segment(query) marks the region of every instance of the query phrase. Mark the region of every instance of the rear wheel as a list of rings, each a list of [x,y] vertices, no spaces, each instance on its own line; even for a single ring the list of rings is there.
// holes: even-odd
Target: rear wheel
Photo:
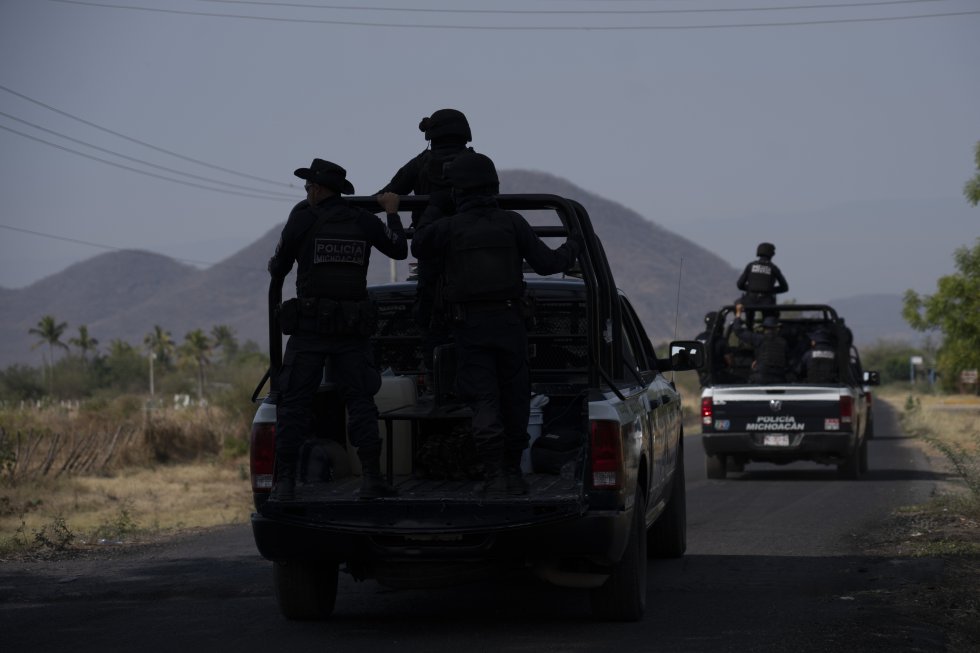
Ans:
[[[338,562],[273,562],[273,581],[275,594],[280,610],[284,617],[291,620],[324,620],[330,616],[335,606],[338,584]]]
[[[706,454],[706,474],[708,479],[725,479],[727,471],[726,466],[727,463],[725,455],[721,454],[709,455],[711,454]]]
[[[654,524],[650,527],[647,537],[647,556],[658,558],[674,558],[681,557],[686,550],[686,487],[684,466],[683,443],[679,447],[676,466],[673,477],[670,498],[664,510]]]
[[[636,494],[630,537],[621,560],[612,567],[610,577],[602,586],[591,591],[590,597],[593,614],[598,619],[608,621],[633,622],[642,619],[645,609],[647,586],[647,531],[645,521],[645,498],[638,487]]]
[[[859,469],[862,474],[868,472],[868,444],[867,439],[863,439],[860,448]]]
[[[837,466],[837,471],[839,477],[851,480],[856,480],[860,477],[861,469],[861,446],[857,446],[848,456],[844,461]]]

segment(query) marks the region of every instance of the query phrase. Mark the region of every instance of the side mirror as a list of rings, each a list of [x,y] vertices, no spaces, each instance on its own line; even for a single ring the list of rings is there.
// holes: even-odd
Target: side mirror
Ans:
[[[880,384],[880,377],[879,372],[875,371],[865,371],[863,374],[863,381],[864,385],[876,386]]]
[[[670,365],[669,369],[675,371],[685,371],[703,368],[705,361],[704,345],[700,341],[694,340],[690,341],[674,341],[670,343],[670,357],[669,361]]]

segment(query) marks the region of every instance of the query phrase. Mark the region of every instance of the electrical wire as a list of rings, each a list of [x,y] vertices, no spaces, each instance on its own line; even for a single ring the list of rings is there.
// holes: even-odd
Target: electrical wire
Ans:
[[[206,190],[250,198],[277,201],[288,201],[284,198],[230,190],[222,188],[216,188],[181,179],[176,179],[104,159],[60,145],[0,124],[0,129],[16,134],[28,139],[45,144],[60,150],[68,152],[115,167],[148,176]]]
[[[130,161],[175,174],[205,182],[222,185],[251,192],[257,191],[254,187],[241,185],[188,173],[142,160],[80,140],[16,117],[10,114],[0,111],[0,116],[2,116],[33,128],[90,148]],[[272,191],[260,191],[267,194],[267,199],[295,199],[295,193],[291,195]]]
[[[558,26],[554,25],[533,26],[525,25],[506,26],[500,25],[451,25],[408,23],[391,23],[343,20],[309,19],[247,15],[170,9],[92,2],[80,0],[48,0],[57,3],[93,7],[141,11],[177,15],[223,18],[271,22],[317,24],[357,27],[421,29],[439,29],[497,31],[658,31],[782,27],[889,22],[980,15],[980,10],[961,11],[899,16],[886,16],[859,18],[821,19],[775,22],[685,25]]]
[[[96,129],[123,139],[186,161],[238,176],[282,187],[292,188],[291,184],[279,181],[267,179],[216,165],[171,151],[121,133],[89,121],[52,106],[30,97],[6,86],[0,85],[1,90],[41,107]]]
[[[808,10],[834,8],[855,8],[945,2],[951,0],[884,0],[830,4],[819,4],[787,6],[674,9],[566,9],[544,10],[522,9],[474,9],[398,7],[339,5],[327,5],[311,3],[276,2],[255,0],[199,0],[201,1],[222,4],[332,10],[346,10],[372,12],[423,13],[440,14],[459,14],[468,15],[479,14],[502,15],[655,15],[688,14],[731,13]]]
[[[54,235],[27,229],[4,224],[0,224],[0,228],[45,238],[63,241],[113,251],[143,251],[158,254],[179,262],[207,266],[218,266],[229,267],[242,270],[254,271],[256,268],[221,262],[216,263],[183,258],[178,258],[139,248],[126,248],[98,243],[67,237]]]

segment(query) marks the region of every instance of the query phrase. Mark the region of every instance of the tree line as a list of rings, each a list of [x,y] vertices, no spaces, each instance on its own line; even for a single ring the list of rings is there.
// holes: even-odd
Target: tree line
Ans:
[[[100,393],[183,393],[196,395],[198,399],[206,399],[211,383],[228,383],[228,376],[243,366],[254,370],[267,362],[255,341],[239,342],[233,329],[225,324],[214,325],[208,332],[199,328],[187,332],[179,343],[168,330],[157,324],[145,335],[141,348],[121,339],[113,339],[104,348],[86,325],[78,325],[76,336],[68,337],[69,324],[50,314],[41,317],[28,333],[38,339],[31,348],[44,347],[40,369],[28,365],[14,364],[0,372],[0,398],[8,401],[91,397]]]

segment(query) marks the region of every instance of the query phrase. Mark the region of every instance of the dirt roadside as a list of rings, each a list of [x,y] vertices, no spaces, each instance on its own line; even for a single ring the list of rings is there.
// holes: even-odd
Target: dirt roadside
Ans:
[[[864,550],[868,554],[897,560],[928,557],[941,560],[943,567],[941,584],[913,585],[897,590],[885,590],[878,598],[893,604],[904,613],[940,627],[947,634],[950,651],[967,653],[980,650],[980,516],[977,512],[976,501],[970,502],[962,478],[951,461],[921,437],[909,440],[930,459],[930,467],[948,475],[948,480],[939,482],[935,496],[926,504],[907,507],[892,514],[877,527],[864,535]],[[893,398],[888,401],[897,414],[902,412],[902,407]],[[967,409],[980,412],[980,404]]]

